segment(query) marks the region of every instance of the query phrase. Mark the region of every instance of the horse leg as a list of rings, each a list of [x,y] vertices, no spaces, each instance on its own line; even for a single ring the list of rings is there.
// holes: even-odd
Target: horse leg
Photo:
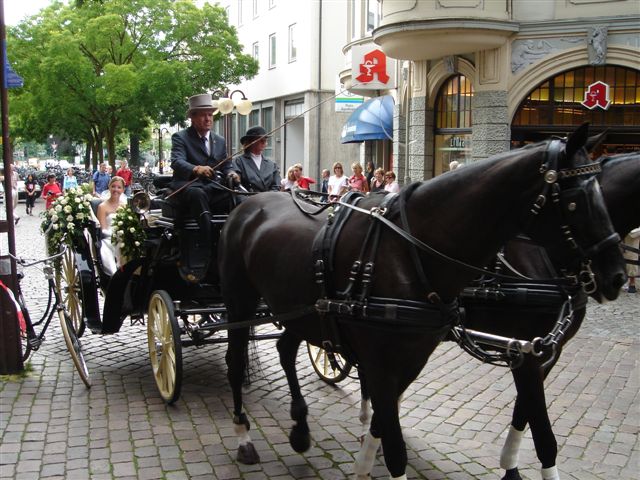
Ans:
[[[546,374],[540,367],[537,359],[527,360],[519,368],[512,371],[517,391],[517,395],[511,427],[501,455],[501,467],[507,471],[502,480],[517,480],[521,478],[518,472],[517,465],[518,460],[517,453],[525,426],[529,423],[537,455],[542,465],[542,480],[559,480],[556,464],[557,444],[548,415],[544,390],[544,378]]]
[[[289,386],[292,399],[290,414],[295,423],[291,431],[289,438],[290,444],[294,451],[301,454],[310,448],[310,438],[309,427],[307,421],[308,408],[301,392],[295,366],[298,348],[301,342],[300,338],[289,331],[285,329],[277,343],[277,348],[279,353],[281,365],[285,373]]]
[[[226,355],[226,362],[228,369],[227,375],[232,391],[234,407],[233,414],[234,429],[238,439],[237,460],[241,463],[249,465],[259,463],[260,459],[249,435],[250,423],[246,415],[243,411],[242,396],[242,386],[246,369],[249,333],[249,327],[228,330],[228,347]],[[246,302],[243,311],[236,310],[227,305],[227,309],[230,319],[234,318],[239,320],[247,318],[251,315],[251,302]],[[257,301],[253,303],[253,312],[255,312]],[[234,310],[236,315],[233,315]]]
[[[360,382],[361,392],[361,398],[359,415],[359,419],[363,427],[363,432],[360,438],[361,444],[362,444],[370,428],[371,421],[371,417],[370,398],[367,388],[366,379],[363,371],[358,366],[358,377]]]

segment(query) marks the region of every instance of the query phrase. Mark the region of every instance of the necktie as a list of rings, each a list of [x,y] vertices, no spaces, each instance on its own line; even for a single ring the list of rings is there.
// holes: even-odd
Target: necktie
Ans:
[[[207,153],[208,155],[209,153],[207,138],[205,137],[200,137],[205,150]]]

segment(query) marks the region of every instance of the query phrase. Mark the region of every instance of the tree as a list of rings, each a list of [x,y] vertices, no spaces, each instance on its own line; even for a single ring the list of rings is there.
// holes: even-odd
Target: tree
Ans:
[[[103,148],[107,149],[110,163],[114,165],[116,154],[116,139],[119,134],[143,135],[151,122],[178,123],[184,121],[186,98],[191,95],[221,88],[228,84],[236,84],[255,75],[258,69],[257,62],[243,53],[234,27],[228,25],[225,9],[207,4],[200,8],[191,0],[111,0],[78,2],[73,7],[57,2],[9,31],[8,44],[15,70],[24,78],[25,86],[11,93],[13,134],[26,139],[44,141],[50,133],[76,141],[85,141],[93,152],[94,163],[102,158]]]

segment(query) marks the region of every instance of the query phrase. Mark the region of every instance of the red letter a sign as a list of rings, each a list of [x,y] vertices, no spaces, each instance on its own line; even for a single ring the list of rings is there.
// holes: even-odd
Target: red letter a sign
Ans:
[[[389,76],[386,71],[386,55],[381,50],[377,49],[364,55],[364,59],[363,63],[360,63],[360,75],[355,78],[361,83],[368,83],[374,80],[376,74],[378,81],[385,84],[389,81]]]
[[[598,107],[607,110],[610,104],[609,93],[609,86],[602,81],[598,81],[588,86],[585,92],[584,100],[582,103],[586,108],[591,109]]]

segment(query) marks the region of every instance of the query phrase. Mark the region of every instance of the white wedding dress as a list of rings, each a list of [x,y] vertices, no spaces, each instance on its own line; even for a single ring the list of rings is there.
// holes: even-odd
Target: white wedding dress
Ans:
[[[111,241],[112,231],[112,223],[115,213],[112,213],[106,216],[108,228],[101,230],[102,236],[100,246],[100,254],[104,272],[111,276],[115,273],[118,267],[118,254],[117,247],[113,245]]]

